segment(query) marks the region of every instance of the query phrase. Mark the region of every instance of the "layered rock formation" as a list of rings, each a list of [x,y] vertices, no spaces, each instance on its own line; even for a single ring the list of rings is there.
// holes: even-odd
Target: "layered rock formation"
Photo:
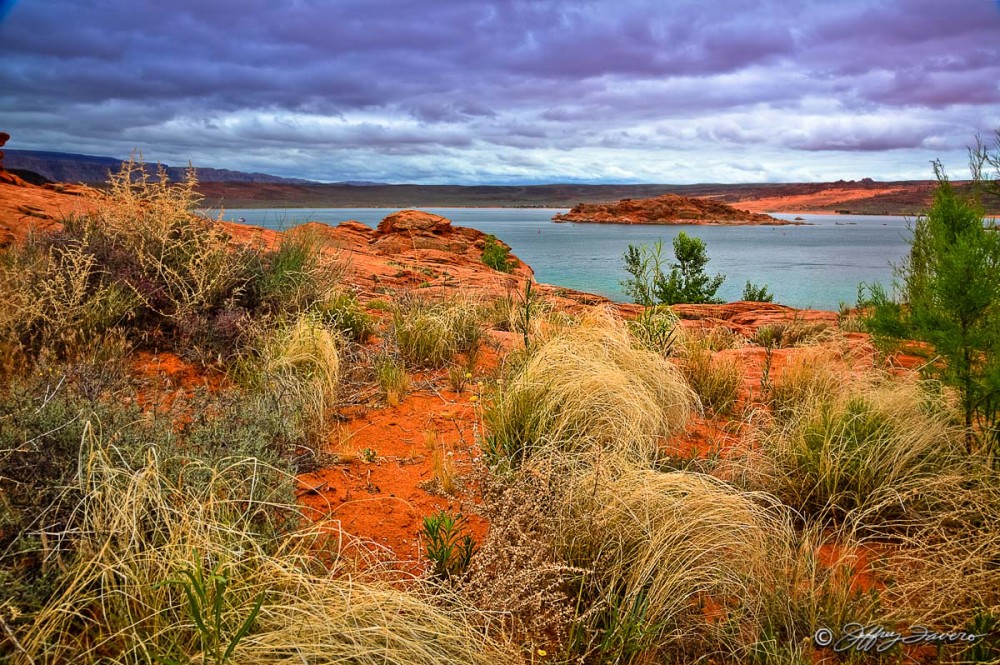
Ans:
[[[646,199],[624,199],[612,204],[594,204],[582,203],[572,208],[570,212],[553,216],[553,221],[562,222],[624,224],[672,224],[676,225],[693,224],[744,225],[788,225],[800,223],[781,220],[762,213],[756,213],[738,209],[723,203],[709,199],[701,199],[669,194]]]

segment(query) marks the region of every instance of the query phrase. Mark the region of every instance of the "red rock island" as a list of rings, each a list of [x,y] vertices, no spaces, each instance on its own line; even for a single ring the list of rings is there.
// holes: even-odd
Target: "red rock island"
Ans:
[[[741,210],[715,200],[694,198],[671,194],[665,194],[654,198],[642,199],[623,199],[614,204],[582,203],[575,206],[567,213],[554,215],[553,220],[557,222],[601,223],[610,224],[672,224],[676,225],[697,224],[740,225],[793,225],[802,223],[777,219],[766,214]]]

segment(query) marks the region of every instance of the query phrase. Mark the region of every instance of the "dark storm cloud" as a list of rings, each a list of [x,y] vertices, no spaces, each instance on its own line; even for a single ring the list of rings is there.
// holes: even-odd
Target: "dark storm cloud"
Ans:
[[[0,118],[15,147],[118,154],[140,145],[154,158],[330,179],[514,181],[519,179],[686,180],[807,177],[844,168],[836,159],[821,163],[824,154],[856,153],[855,169],[905,176],[934,156],[956,158],[975,133],[1000,124],[1000,9],[984,0],[912,0],[823,2],[737,1],[529,1],[274,0],[129,0],[21,0],[0,23]]]

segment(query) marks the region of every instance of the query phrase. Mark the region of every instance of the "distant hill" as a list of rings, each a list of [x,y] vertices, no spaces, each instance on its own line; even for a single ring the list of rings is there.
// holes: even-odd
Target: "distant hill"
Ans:
[[[100,184],[107,181],[109,171],[117,171],[124,160],[110,157],[85,155],[57,152],[17,150],[5,150],[4,165],[11,171],[28,171],[54,182]],[[225,182],[263,184],[316,184],[308,180],[282,177],[258,173],[249,173],[224,169],[205,168],[196,166],[199,182]],[[164,165],[171,180],[176,181],[184,178],[187,167],[174,167]],[[151,171],[156,169],[156,164],[146,165]]]
[[[864,179],[859,181],[841,181],[825,183],[783,183],[671,185],[667,184],[605,185],[559,184],[513,186],[399,185],[372,184],[358,185],[339,183],[296,185],[276,183],[238,183],[204,182],[198,188],[209,204],[230,208],[337,208],[524,207],[571,208],[581,203],[615,203],[625,198],[638,199],[674,194],[713,200],[755,212],[815,212],[855,214],[918,215],[929,207],[936,185],[934,181],[881,182]],[[983,201],[985,208],[994,214],[1000,210],[1000,197],[986,196]],[[956,187],[964,190],[968,183],[955,182]]]

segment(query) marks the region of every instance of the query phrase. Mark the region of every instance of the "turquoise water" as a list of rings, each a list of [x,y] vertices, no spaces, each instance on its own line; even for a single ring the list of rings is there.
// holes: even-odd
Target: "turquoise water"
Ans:
[[[810,226],[656,226],[553,223],[550,216],[565,210],[493,208],[430,208],[426,210],[447,217],[457,225],[471,227],[497,236],[511,246],[513,253],[533,267],[538,281],[599,294],[621,301],[627,300],[618,283],[626,277],[622,267],[622,256],[628,244],[650,243],[661,238],[667,246],[680,230],[705,240],[710,257],[709,270],[728,276],[718,295],[727,300],[738,300],[746,280],[768,284],[775,296],[775,301],[792,306],[833,310],[842,302],[855,303],[859,281],[889,283],[892,276],[890,262],[898,262],[908,250],[907,220],[900,217],[834,215],[801,215]],[[310,220],[333,224],[352,219],[374,227],[391,209],[236,209],[224,211],[226,220],[244,219],[250,224],[280,229]],[[795,215],[774,215],[791,220]]]

